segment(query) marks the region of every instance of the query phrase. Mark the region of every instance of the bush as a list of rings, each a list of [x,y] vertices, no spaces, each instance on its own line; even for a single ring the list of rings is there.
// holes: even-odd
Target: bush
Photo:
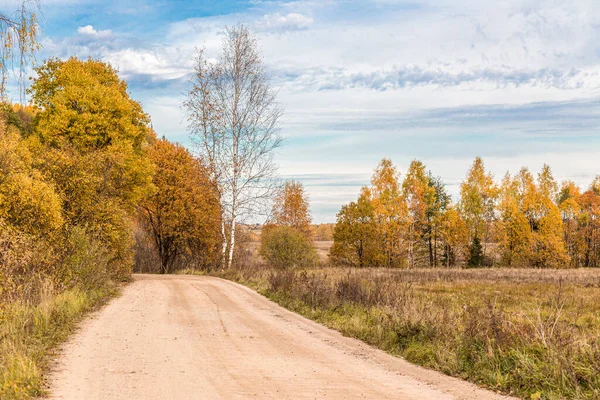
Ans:
[[[309,266],[315,263],[317,259],[317,255],[311,240],[295,228],[287,226],[264,227],[261,237],[261,246],[260,253],[267,263],[274,267],[280,268],[301,267]]]
[[[62,279],[68,287],[76,287],[87,290],[103,287],[110,283],[111,278],[109,272],[109,252],[101,242],[82,227],[74,226],[71,229],[66,240],[65,249],[65,255],[63,261],[63,274]]]

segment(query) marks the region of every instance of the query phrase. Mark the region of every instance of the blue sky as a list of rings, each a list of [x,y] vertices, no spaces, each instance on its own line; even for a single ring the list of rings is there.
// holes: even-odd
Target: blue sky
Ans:
[[[265,61],[286,111],[282,121],[282,134],[287,140],[276,156],[282,176],[302,180],[309,192],[313,214],[317,222],[333,222],[341,205],[355,198],[361,185],[366,184],[379,159],[389,156],[403,173],[412,159],[418,158],[447,182],[450,191],[456,199],[459,184],[475,156],[481,156],[499,181],[506,171],[516,172],[523,164],[536,171],[547,161],[558,179],[573,179],[584,188],[600,170],[600,8],[595,0],[507,0],[500,2],[473,0],[433,0],[411,1],[382,0],[262,1],[112,1],[43,0],[43,48],[40,59],[50,56],[92,56],[112,63],[129,83],[132,96],[144,105],[158,133],[180,143],[189,144],[180,106],[192,66],[191,58],[196,47],[206,47],[209,56],[217,57],[223,26],[241,22],[248,24],[259,37]]]

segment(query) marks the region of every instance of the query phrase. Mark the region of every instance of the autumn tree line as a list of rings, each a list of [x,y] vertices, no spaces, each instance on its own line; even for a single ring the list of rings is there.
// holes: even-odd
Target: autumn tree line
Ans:
[[[483,160],[477,157],[460,186],[460,199],[454,203],[441,179],[431,173],[421,161],[413,160],[403,178],[389,159],[383,159],[373,174],[370,186],[363,187],[357,200],[343,206],[338,214],[334,232],[334,242],[330,256],[335,263],[360,267],[442,267],[465,266],[471,267],[492,266],[548,268],[587,267],[600,267],[600,177],[595,178],[584,192],[572,181],[557,182],[547,164],[536,175],[524,167],[515,175],[506,174],[500,182],[496,182],[490,172],[486,171]]]
[[[135,265],[147,267],[146,271],[166,273],[182,266],[205,269],[231,267],[236,251],[235,240],[239,221],[257,212],[278,191],[272,152],[280,143],[278,120],[281,110],[264,69],[256,41],[246,27],[240,25],[226,29],[220,60],[208,63],[202,50],[198,52],[188,100],[185,104],[193,150],[159,137],[152,129],[150,119],[139,103],[130,97],[127,85],[112,66],[99,60],[70,58],[65,60],[50,58],[37,67],[28,90],[30,104],[21,107],[4,100],[0,114],[0,304],[21,299],[35,299],[49,286],[58,291],[73,287],[91,287],[128,279]]]
[[[49,281],[58,288],[79,285],[96,285],[104,282],[127,279],[133,266],[135,244],[134,227],[141,227],[152,235],[163,271],[167,271],[172,260],[187,252],[197,254],[203,264],[214,263],[213,249],[218,243],[219,204],[208,194],[212,189],[204,164],[181,146],[156,137],[140,104],[130,98],[126,85],[111,66],[96,60],[50,59],[37,68],[37,75],[29,89],[32,105],[24,107],[4,104],[0,119],[0,298],[15,298],[35,290],[32,286],[41,281]]]

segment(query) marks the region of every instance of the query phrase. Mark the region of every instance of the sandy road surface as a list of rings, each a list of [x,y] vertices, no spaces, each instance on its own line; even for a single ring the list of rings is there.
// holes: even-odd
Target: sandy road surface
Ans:
[[[134,282],[126,287],[123,294],[84,323],[80,331],[66,344],[49,380],[51,397],[59,399],[230,399],[243,398],[276,399],[494,399],[504,398],[459,380],[412,365],[287,311],[247,288],[228,281],[207,277],[137,275]]]

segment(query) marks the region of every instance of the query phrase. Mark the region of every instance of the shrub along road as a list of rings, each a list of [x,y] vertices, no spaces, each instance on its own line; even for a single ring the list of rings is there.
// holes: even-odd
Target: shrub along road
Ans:
[[[480,389],[469,383],[418,367],[322,326],[284,309],[249,289],[232,282],[212,277],[182,276],[136,275],[134,282],[125,288],[123,294],[84,323],[78,333],[65,345],[49,379],[51,397],[63,399],[168,399],[251,398],[296,399],[310,398],[345,399],[359,398],[380,399],[502,399],[506,397]]]

